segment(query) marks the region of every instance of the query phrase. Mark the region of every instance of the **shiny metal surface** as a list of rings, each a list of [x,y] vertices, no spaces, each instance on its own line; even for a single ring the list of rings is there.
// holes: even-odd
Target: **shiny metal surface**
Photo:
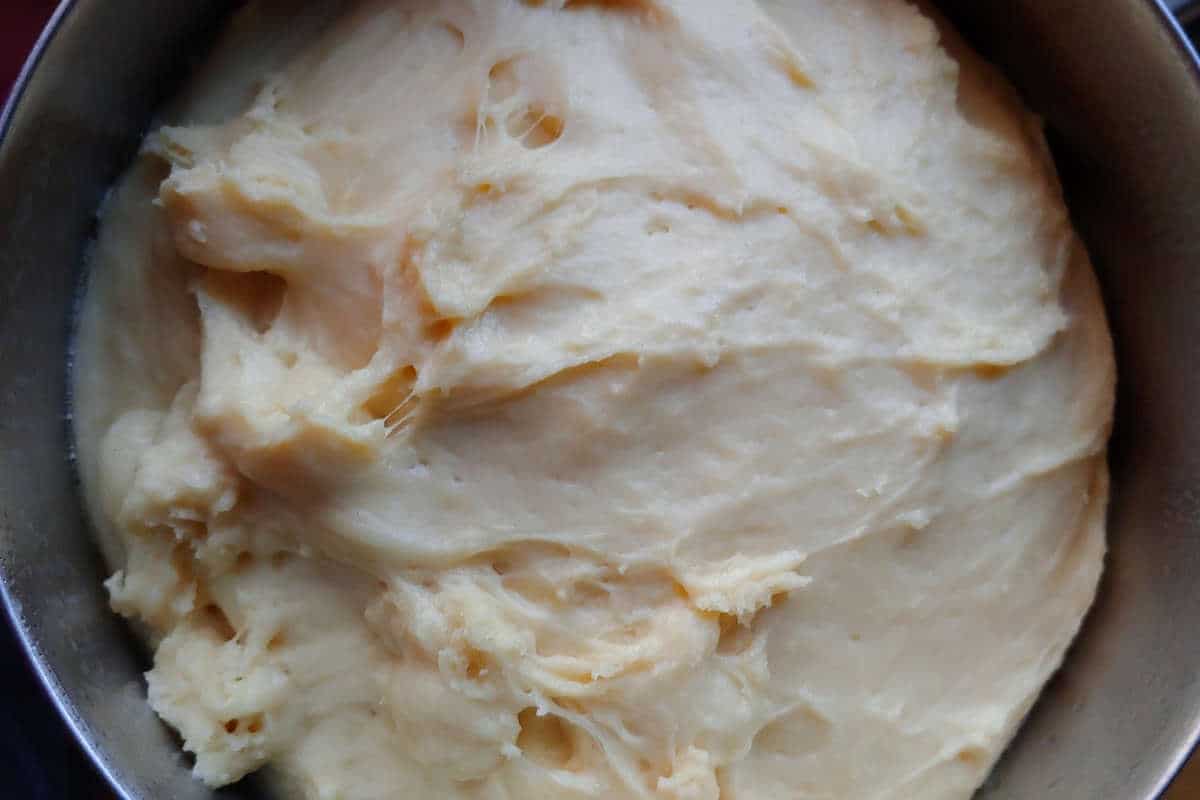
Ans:
[[[1075,649],[982,794],[986,800],[1149,800],[1158,796],[1189,750],[1200,724],[1200,641],[1192,634],[1200,620],[1200,401],[1200,88],[1193,55],[1159,5],[1143,0],[946,0],[939,4],[985,54],[1000,63],[1050,125],[1073,212],[1101,272],[1117,343],[1121,385],[1113,459],[1115,490],[1110,529],[1111,557],[1100,599]],[[143,702],[143,654],[108,608],[100,583],[105,573],[80,514],[69,459],[65,360],[75,288],[98,201],[133,153],[152,110],[183,74],[234,0],[199,3],[188,0],[76,0],[61,7],[35,68],[0,126],[0,534],[0,590],[33,661],[64,717],[125,800],[206,800],[260,797],[252,785],[214,794],[192,781],[176,743]]]

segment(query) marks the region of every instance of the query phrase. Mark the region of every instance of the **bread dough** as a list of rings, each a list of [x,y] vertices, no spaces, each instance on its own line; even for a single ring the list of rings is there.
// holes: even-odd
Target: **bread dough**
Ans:
[[[1092,598],[1101,567],[1114,365],[1093,273],[1070,225],[1038,127],[1002,81],[920,11],[898,0],[368,0],[356,3],[255,3],[237,17],[215,56],[174,104],[106,206],[79,335],[76,408],[83,485],[117,571],[108,584],[116,610],[145,624],[156,648],[149,702],[182,736],[201,780],[221,786],[269,763],[289,798],[797,800],[969,798],[1060,661]]]

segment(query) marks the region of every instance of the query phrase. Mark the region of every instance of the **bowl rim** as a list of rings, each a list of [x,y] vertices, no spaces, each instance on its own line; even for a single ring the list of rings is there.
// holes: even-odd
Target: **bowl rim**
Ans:
[[[43,658],[36,638],[26,622],[18,600],[12,594],[5,575],[0,570],[0,604],[3,608],[3,621],[13,632],[25,662],[35,675],[43,693],[91,764],[120,800],[137,800],[128,791],[109,762],[108,755],[89,734],[74,702],[58,681],[50,664]],[[0,110],[0,148],[4,144],[30,83],[64,23],[79,4],[79,0],[60,0],[42,30],[11,87],[9,94]],[[1200,90],[1200,57],[1173,8],[1185,9],[1196,5],[1173,0],[1133,0],[1148,5],[1158,18],[1171,45],[1187,68],[1196,86]],[[1189,734],[1181,738],[1164,761],[1165,767],[1152,792],[1152,798],[1162,798],[1200,744],[1200,721],[1197,721]]]
[[[42,656],[35,637],[26,622],[18,601],[12,594],[6,577],[0,573],[0,604],[3,608],[4,620],[0,624],[7,624],[13,632],[25,663],[36,677],[44,697],[56,711],[59,719],[66,726],[75,744],[81,748],[91,765],[114,792],[119,800],[133,800],[111,767],[107,755],[89,735],[73,701],[59,684],[50,665]],[[77,5],[77,0],[60,0],[39,35],[22,66],[0,111],[0,149],[4,145],[27,89],[42,60],[68,17]]]
[[[1177,55],[1185,65],[1193,83],[1200,88],[1200,54],[1184,27],[1185,20],[1197,18],[1200,13],[1200,3],[1195,0],[1144,0],[1157,14]],[[1171,756],[1165,760],[1166,767],[1159,779],[1151,797],[1162,800],[1194,754],[1200,755],[1200,719],[1196,719],[1189,733],[1178,741]],[[3,128],[0,126],[0,143],[3,137]]]

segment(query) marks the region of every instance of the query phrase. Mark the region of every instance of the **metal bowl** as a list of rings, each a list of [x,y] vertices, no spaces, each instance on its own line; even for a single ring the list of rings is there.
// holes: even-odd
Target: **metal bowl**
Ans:
[[[1200,199],[1200,80],[1194,55],[1164,7],[1149,0],[947,0],[939,4],[984,54],[997,61],[1048,122],[1073,213],[1100,271],[1117,344],[1121,391],[1112,457],[1115,482],[1108,569],[1096,607],[1065,664],[981,794],[989,800],[1147,800],[1158,796],[1185,758],[1200,728],[1200,641],[1192,634],[1200,617]],[[144,702],[145,654],[109,609],[100,583],[107,573],[80,510],[72,467],[66,378],[72,310],[99,199],[132,157],[152,112],[205,49],[235,0],[68,0],[58,9],[0,124],[0,594],[33,664],[66,722],[124,800],[197,800],[264,796],[252,783],[214,794],[193,780],[177,743]]]

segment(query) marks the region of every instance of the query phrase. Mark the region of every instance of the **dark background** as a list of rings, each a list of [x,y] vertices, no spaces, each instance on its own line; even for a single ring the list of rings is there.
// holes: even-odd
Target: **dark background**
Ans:
[[[64,727],[29,667],[6,618],[0,625],[0,709],[0,796],[21,800],[116,800]],[[0,94],[0,98],[6,98],[27,54],[56,4],[53,0],[0,0]],[[1166,800],[1200,800],[1200,773],[1184,776]],[[1200,20],[1188,29],[1195,42],[1200,35]]]

